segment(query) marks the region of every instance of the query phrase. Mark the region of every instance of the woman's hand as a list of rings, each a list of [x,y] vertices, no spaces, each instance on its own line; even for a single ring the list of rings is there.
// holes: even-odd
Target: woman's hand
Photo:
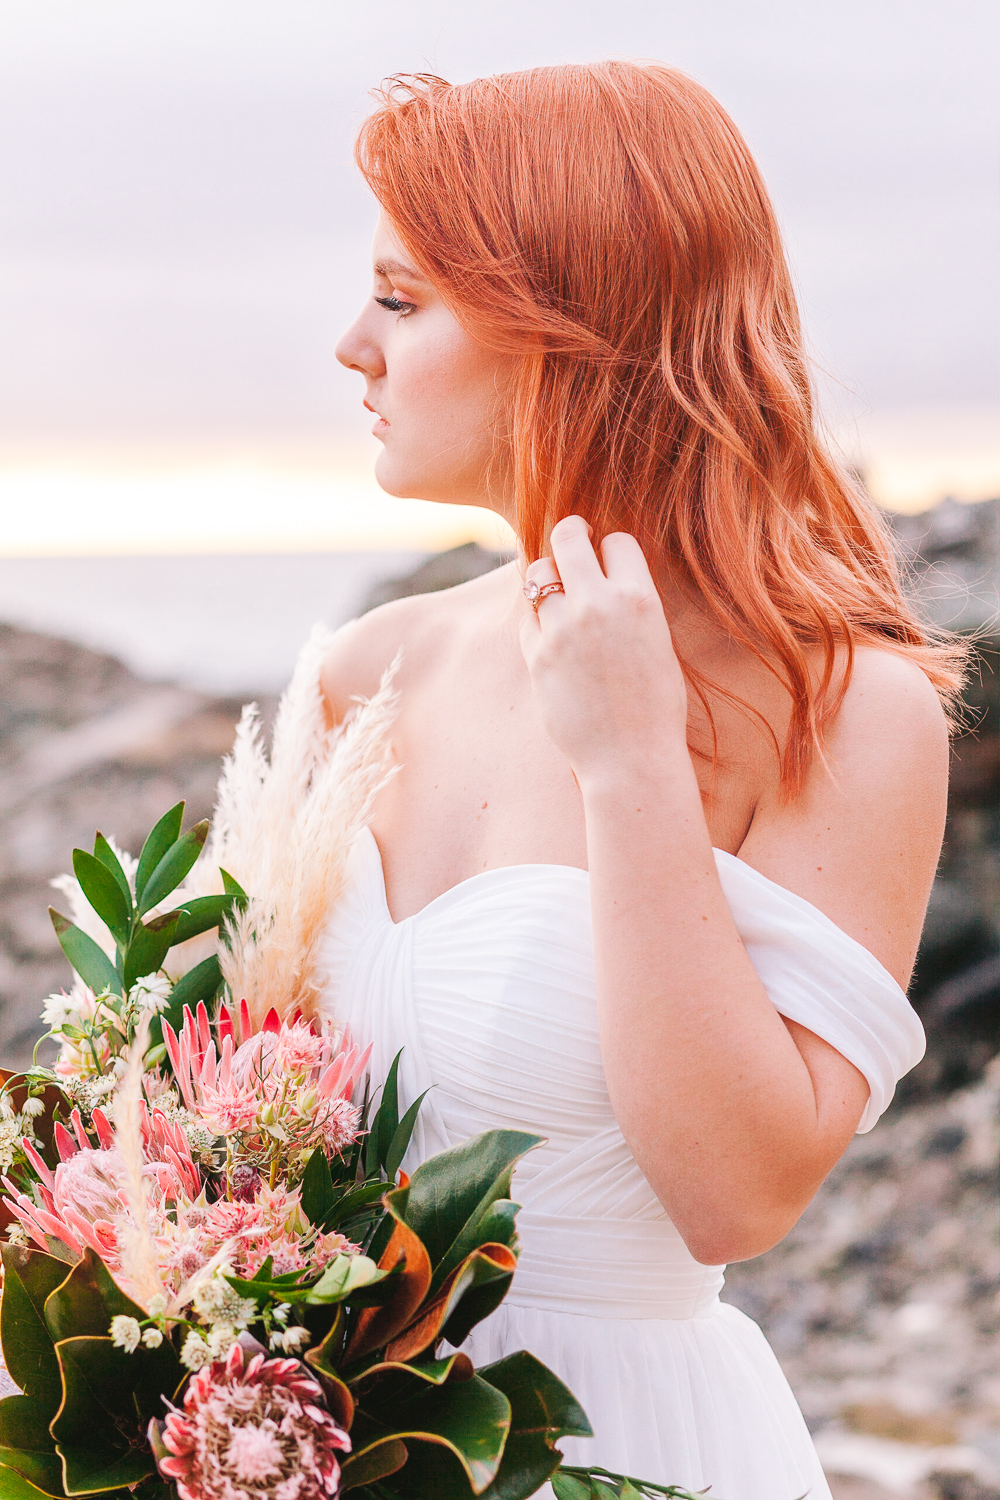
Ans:
[[[580,516],[570,516],[558,522],[551,532],[552,555],[528,566],[526,578],[541,585],[560,580],[565,592],[547,594],[536,611],[527,611],[520,630],[522,649],[545,726],[557,747],[565,754],[581,784],[611,771],[619,775],[637,764],[673,763],[686,749],[686,689],[658,592],[636,539],[620,532],[604,538],[600,561],[590,540],[590,528]]]

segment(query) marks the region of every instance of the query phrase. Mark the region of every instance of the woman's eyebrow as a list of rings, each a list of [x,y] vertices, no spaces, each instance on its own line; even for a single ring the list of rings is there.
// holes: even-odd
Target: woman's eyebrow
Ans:
[[[374,265],[374,271],[378,275],[390,280],[395,276],[401,276],[409,280],[425,281],[424,277],[412,267],[401,262],[390,259],[378,260]]]

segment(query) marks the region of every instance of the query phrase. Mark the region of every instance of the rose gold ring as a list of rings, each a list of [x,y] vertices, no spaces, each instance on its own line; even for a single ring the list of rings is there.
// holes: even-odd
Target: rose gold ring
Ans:
[[[532,580],[524,585],[523,593],[537,615],[541,600],[548,595],[554,593],[565,593],[564,586],[561,581],[554,581],[540,586],[536,581]]]

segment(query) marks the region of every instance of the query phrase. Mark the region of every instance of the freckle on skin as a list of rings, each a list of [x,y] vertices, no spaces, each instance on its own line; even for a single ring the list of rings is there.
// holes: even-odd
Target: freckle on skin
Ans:
[[[489,802],[485,801],[484,800],[481,810],[486,810]]]

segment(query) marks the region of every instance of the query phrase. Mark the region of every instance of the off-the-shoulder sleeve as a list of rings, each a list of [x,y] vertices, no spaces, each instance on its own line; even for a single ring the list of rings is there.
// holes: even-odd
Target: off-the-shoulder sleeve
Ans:
[[[727,902],[749,956],[778,1012],[822,1037],[861,1071],[869,1085],[870,1097],[858,1128],[860,1134],[871,1129],[891,1101],[898,1080],[919,1062],[926,1048],[923,1028],[903,990],[869,950],[847,934],[809,902],[773,882],[736,857],[716,849],[716,864]]]

